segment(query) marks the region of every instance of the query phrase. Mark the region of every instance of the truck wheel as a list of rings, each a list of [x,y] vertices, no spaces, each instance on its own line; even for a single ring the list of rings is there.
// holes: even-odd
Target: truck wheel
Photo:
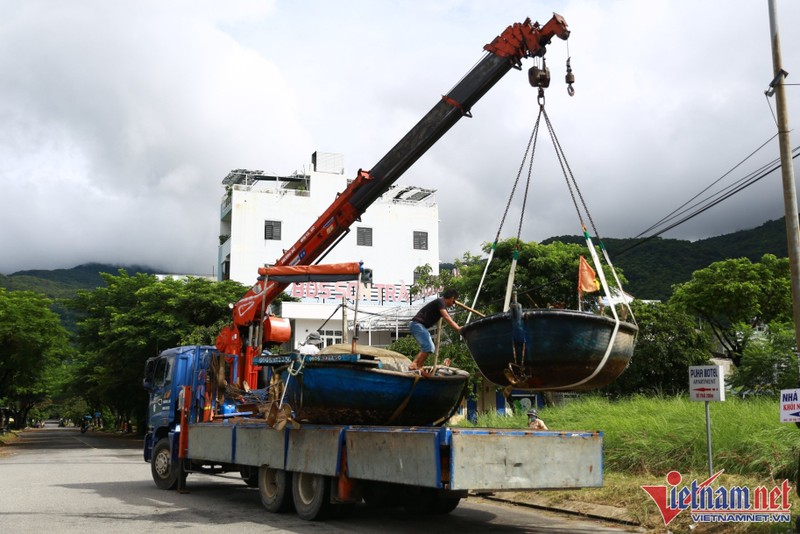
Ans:
[[[332,504],[330,513],[329,517],[333,519],[343,519],[348,517],[354,512],[356,505],[355,503],[344,503],[340,504]]]
[[[301,519],[312,521],[325,519],[331,510],[330,493],[330,482],[326,476],[295,472],[293,475],[292,488],[294,504],[298,515]]]
[[[437,496],[430,506],[430,513],[435,514],[447,514],[456,509],[460,502],[461,497],[447,497]]]
[[[408,513],[423,514],[430,514],[435,500],[434,490],[430,488],[418,486],[406,486],[401,498],[402,505]]]
[[[240,469],[240,474],[243,480],[249,488],[250,487],[255,488],[259,486],[259,482],[258,479],[259,475],[259,471],[257,468],[249,466],[241,466]]]
[[[179,467],[172,462],[172,454],[170,448],[169,439],[165,437],[160,439],[156,444],[153,450],[151,462],[151,471],[152,477],[158,489],[171,490],[177,488]],[[187,476],[183,472],[184,481]]]
[[[420,514],[447,514],[453,511],[460,504],[461,497],[443,494],[432,488],[413,486],[408,488],[403,497],[403,504],[408,512]]]
[[[291,479],[284,470],[274,469],[264,465],[259,468],[258,473],[258,486],[262,504],[269,512],[280,513],[290,511],[292,507],[292,500]]]
[[[398,506],[403,502],[401,487],[395,484],[380,482],[369,481],[364,483],[363,499],[366,505],[370,507],[391,507]]]

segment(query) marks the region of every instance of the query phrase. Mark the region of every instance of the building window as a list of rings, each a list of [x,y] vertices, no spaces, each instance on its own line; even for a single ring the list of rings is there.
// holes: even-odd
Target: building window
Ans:
[[[271,221],[267,220],[265,223],[265,240],[281,240],[281,221]]]
[[[416,250],[428,250],[428,232],[414,231],[413,234],[413,248]]]
[[[372,238],[372,228],[366,227],[357,227],[357,246],[365,246],[370,247],[373,245]]]
[[[320,332],[320,336],[324,343],[324,346],[328,346],[341,343],[343,342],[343,338],[341,330],[323,330]]]

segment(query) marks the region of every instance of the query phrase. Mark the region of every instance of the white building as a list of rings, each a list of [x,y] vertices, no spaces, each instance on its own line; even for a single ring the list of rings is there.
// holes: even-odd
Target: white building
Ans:
[[[330,205],[352,180],[344,172],[343,155],[314,152],[310,170],[282,176],[262,171],[238,169],[230,172],[222,181],[226,189],[221,202],[218,266],[219,279],[233,279],[249,286],[256,281],[258,267],[276,262]],[[417,267],[430,265],[434,274],[438,274],[439,252],[438,227],[438,208],[435,191],[416,187],[395,185],[370,207],[322,262],[327,263],[363,261],[365,266],[373,270],[373,287],[360,291],[358,322],[363,330],[359,342],[365,344],[371,339],[373,345],[388,345],[401,330],[405,331],[408,320],[417,306],[412,306],[409,289]],[[311,283],[291,285],[286,292],[301,299],[302,303],[284,303],[282,315],[293,321],[294,346],[303,341],[308,332],[320,329],[327,345],[342,340],[342,312],[335,313],[345,296],[350,308],[348,319],[352,328],[355,291],[354,282],[325,284]]]

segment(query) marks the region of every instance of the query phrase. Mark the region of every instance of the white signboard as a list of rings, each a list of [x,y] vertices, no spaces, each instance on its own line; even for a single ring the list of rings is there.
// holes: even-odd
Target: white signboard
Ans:
[[[780,395],[780,421],[792,423],[795,422],[800,422],[800,389],[792,389],[788,390],[781,390]]]
[[[724,379],[722,366],[711,365],[713,366],[689,366],[689,378],[690,400],[695,401],[725,401]]]

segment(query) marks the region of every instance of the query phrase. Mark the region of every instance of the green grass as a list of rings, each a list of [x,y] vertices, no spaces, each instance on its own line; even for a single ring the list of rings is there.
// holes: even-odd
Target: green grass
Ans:
[[[10,442],[17,438],[20,432],[15,430],[9,431],[11,432],[0,433],[0,448]]]
[[[540,409],[539,414],[551,430],[588,431],[600,430],[604,433],[605,463],[606,470],[637,474],[662,474],[671,470],[707,472],[707,455],[705,403],[691,401],[686,397],[636,397],[614,402],[598,396],[586,396],[563,406]],[[714,470],[724,469],[728,474],[750,474],[777,479],[794,478],[800,451],[800,433],[795,424],[779,423],[779,404],[776,399],[758,398],[745,400],[730,398],[726,402],[710,403],[712,454]],[[485,414],[479,416],[477,425],[461,423],[465,426],[523,428],[528,424],[524,414],[509,416]]]
[[[604,484],[602,488],[535,493],[555,505],[569,501],[591,502],[624,508],[648,532],[666,532],[656,507],[640,487],[644,484],[663,485],[668,471],[680,471],[685,481],[705,479],[708,475],[705,411],[705,402],[691,402],[687,397],[642,397],[613,401],[597,396],[587,395],[562,406],[540,409],[539,414],[551,430],[578,431],[602,431],[604,435]],[[779,422],[780,405],[777,399],[759,398],[745,400],[730,398],[724,402],[710,403],[713,470],[726,470],[714,485],[756,487],[760,485],[772,487],[787,479],[792,487],[790,500],[795,516],[800,508],[800,499],[794,486],[800,452],[800,430],[795,425]],[[689,514],[683,514],[670,525],[671,532],[784,532],[788,525],[722,524],[692,524]],[[461,423],[466,426],[504,428],[526,428],[527,420],[524,414],[509,416],[486,414],[479,416],[477,424]]]

